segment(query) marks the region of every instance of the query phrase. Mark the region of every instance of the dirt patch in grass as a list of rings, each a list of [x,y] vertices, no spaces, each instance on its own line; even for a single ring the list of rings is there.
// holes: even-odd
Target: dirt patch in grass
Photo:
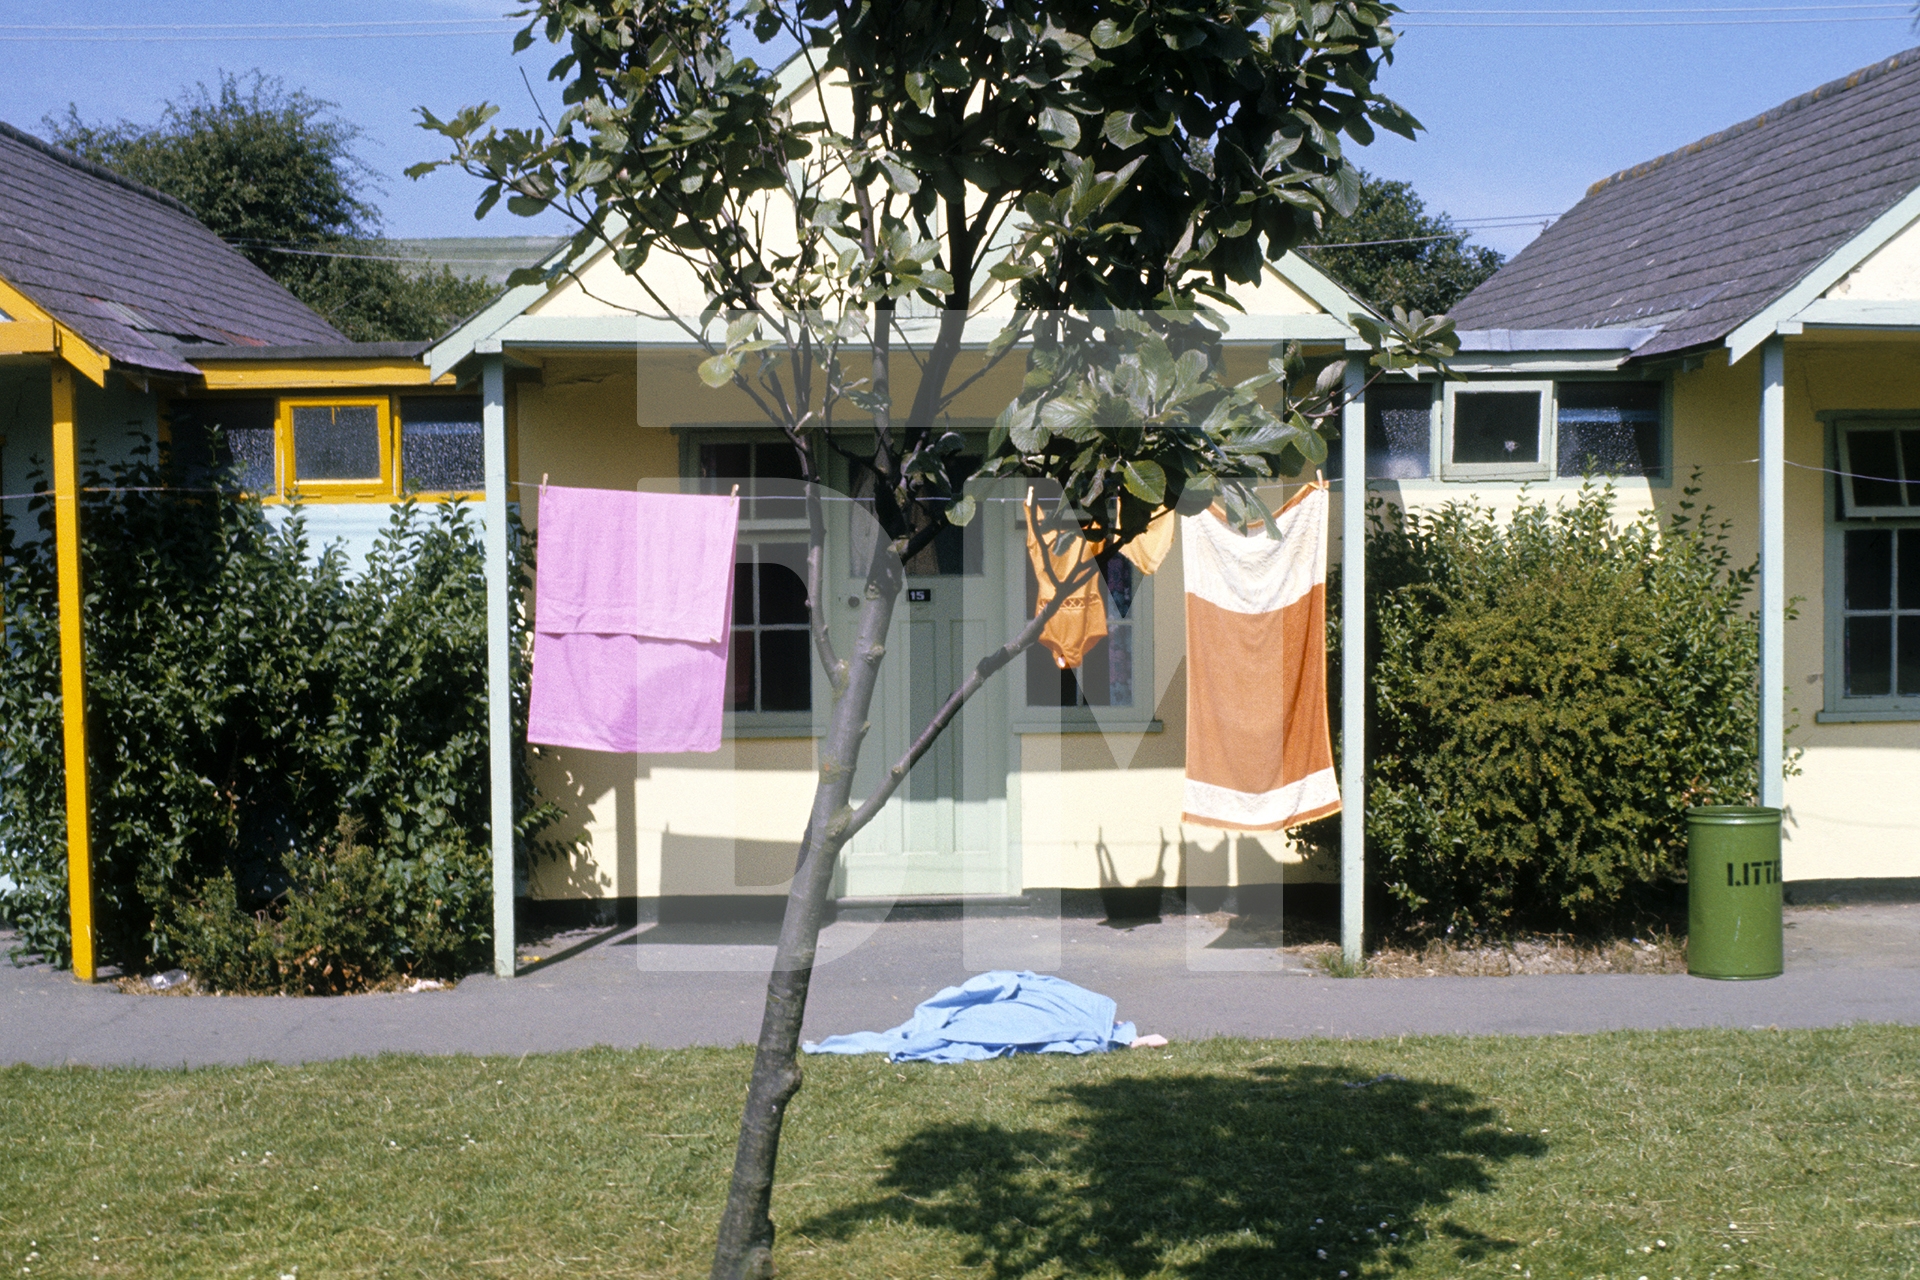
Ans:
[[[1444,976],[1505,977],[1553,974],[1678,974],[1686,972],[1686,939],[1662,934],[1641,938],[1585,941],[1561,937],[1544,937],[1475,945],[1436,940],[1421,947],[1387,945],[1366,955],[1362,977],[1409,978]],[[1285,948],[1289,954],[1298,955],[1304,964],[1333,972],[1339,968],[1340,947],[1334,942],[1313,942]]]

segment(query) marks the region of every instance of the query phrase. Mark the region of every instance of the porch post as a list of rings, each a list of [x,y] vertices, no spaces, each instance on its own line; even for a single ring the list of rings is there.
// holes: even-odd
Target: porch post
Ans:
[[[515,861],[511,695],[510,628],[511,591],[508,556],[508,483],[504,357],[498,353],[482,356],[485,493],[485,567],[487,594],[487,681],[489,720],[490,816],[494,902],[495,974],[506,979],[516,973]]]
[[[78,980],[93,981],[96,969],[93,887],[91,873],[90,811],[84,668],[82,574],[78,521],[77,427],[74,369],[56,357],[51,363],[51,416],[56,558],[65,787],[70,926],[73,973]]]
[[[1761,348],[1761,407],[1759,429],[1759,573],[1760,581],[1758,799],[1762,806],[1779,807],[1783,800],[1785,553],[1784,461],[1785,445],[1784,378],[1784,339],[1777,333],[1764,341]]]
[[[1342,501],[1341,680],[1342,744],[1340,764],[1341,816],[1341,939],[1343,956],[1349,965],[1361,962],[1363,951],[1365,854],[1364,843],[1365,764],[1364,737],[1366,640],[1365,631],[1365,366],[1359,357],[1348,357],[1345,386],[1347,401],[1342,414]]]

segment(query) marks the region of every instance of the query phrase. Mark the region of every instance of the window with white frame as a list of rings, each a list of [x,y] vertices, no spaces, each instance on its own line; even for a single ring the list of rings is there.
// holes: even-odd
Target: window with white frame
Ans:
[[[1875,419],[1839,422],[1835,429],[1841,485],[1841,515],[1847,518],[1920,516],[1920,417],[1910,421],[1894,419]]]
[[[1668,469],[1663,384],[1655,381],[1616,378],[1543,381],[1475,381],[1445,384],[1440,428],[1442,476],[1448,479],[1481,481],[1630,476],[1665,479]],[[1382,388],[1369,388],[1369,475],[1375,478],[1420,475],[1411,438],[1393,443],[1394,412],[1402,414],[1401,435],[1406,436],[1416,420],[1417,404],[1390,406],[1375,429],[1372,401]],[[1395,387],[1390,393],[1403,399],[1417,393],[1415,388]]]
[[[806,712],[812,709],[812,669],[805,567],[808,547],[805,542],[743,538],[736,553],[732,626],[728,675],[728,710],[735,712]]]
[[[806,577],[807,538],[805,502],[798,455],[789,442],[722,440],[696,444],[693,459],[701,490],[723,494],[740,485],[741,523],[735,566],[732,628],[729,653],[728,711],[741,715],[811,711],[813,670]]]
[[[1442,454],[1444,473],[1452,478],[1518,479],[1547,477],[1549,411],[1552,395],[1551,382],[1488,382],[1484,383],[1446,383]]]

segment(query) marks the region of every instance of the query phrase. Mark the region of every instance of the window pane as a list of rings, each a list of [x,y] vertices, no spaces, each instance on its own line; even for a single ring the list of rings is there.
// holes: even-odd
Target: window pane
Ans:
[[[811,709],[810,684],[809,636],[805,631],[764,631],[759,635],[761,667],[760,709],[764,711],[805,711]]]
[[[754,492],[757,496],[753,506],[753,519],[806,519],[805,501],[801,493],[802,474],[798,454],[789,442],[754,445]]]
[[[1908,615],[1896,619],[1898,647],[1898,693],[1902,696],[1920,695],[1920,616]]]
[[[1904,529],[1898,533],[1898,607],[1902,609],[1920,609],[1920,529]]]
[[[1130,624],[1114,626],[1107,639],[1108,705],[1121,707],[1133,705],[1133,659],[1132,648],[1133,628]]]
[[[273,492],[276,402],[268,397],[225,400],[177,401],[170,408],[168,419],[170,460],[179,484],[189,487],[207,487],[230,474],[244,490],[263,494]],[[216,435],[225,443],[216,446]]]
[[[1058,668],[1052,654],[1041,645],[1035,644],[1026,651],[1027,677],[1027,703],[1033,707],[1067,707],[1080,705],[1079,684],[1074,670]]]
[[[727,493],[733,483],[747,484],[751,477],[751,446],[746,444],[701,444],[699,448],[699,474],[702,479],[715,482],[702,487],[707,492]]]
[[[476,396],[408,397],[401,399],[401,480],[404,487],[431,492],[480,491],[484,483],[484,448],[480,398]]]
[[[1856,430],[1847,431],[1848,453],[1846,470],[1854,475],[1851,484],[1854,507],[1902,506],[1900,486],[1897,482],[1896,433],[1891,430]]]
[[[1134,598],[1133,564],[1121,556],[1111,556],[1103,569],[1103,574],[1109,620],[1128,618]]]
[[[759,623],[763,625],[804,624],[808,621],[806,585],[800,574],[787,565],[763,561],[759,568]],[[763,555],[770,549],[762,548]]]
[[[1908,506],[1920,506],[1920,430],[1901,430],[1900,435],[1902,458],[1908,480],[1905,487]]]
[[[755,592],[754,588],[755,572],[749,547],[744,558],[735,564],[733,591],[733,623],[737,626],[750,626],[756,621],[754,610]]]
[[[1388,479],[1424,478],[1430,474],[1431,387],[1423,385],[1389,385],[1377,383],[1366,391],[1366,467],[1369,478]]]
[[[273,428],[231,427],[226,430],[227,444],[239,482],[246,491],[257,493],[273,493],[276,489],[275,466],[275,432]]]
[[[736,628],[731,633],[728,657],[728,709],[732,711],[750,711],[755,709],[755,687],[754,674],[755,660],[754,631]]]
[[[1538,461],[1540,393],[1476,391],[1456,393],[1454,402],[1453,455],[1454,463],[1533,463]]]
[[[1649,382],[1560,383],[1557,389],[1559,442],[1558,473],[1565,478],[1592,475],[1657,475],[1665,472],[1661,450],[1661,385]]]
[[[1845,608],[1853,610],[1891,608],[1892,566],[1892,531],[1882,530],[1849,530],[1845,535],[1845,577],[1844,590]]]
[[[304,406],[293,409],[293,429],[297,479],[305,481],[380,479],[379,417],[377,408],[367,404],[342,406]]]
[[[1851,617],[1844,620],[1845,694],[1852,697],[1886,695],[1891,691],[1892,617]]]

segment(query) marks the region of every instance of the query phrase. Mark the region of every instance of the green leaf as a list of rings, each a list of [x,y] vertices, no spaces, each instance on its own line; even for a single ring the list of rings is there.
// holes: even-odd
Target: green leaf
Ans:
[[[1133,113],[1124,111],[1115,111],[1109,113],[1105,119],[1102,131],[1107,140],[1124,150],[1132,148],[1147,140],[1148,135],[1134,128],[1133,123]]]
[[[1166,490],[1166,474],[1159,464],[1151,460],[1142,459],[1137,461],[1126,461],[1122,468],[1123,483],[1127,491],[1142,501],[1157,506],[1161,504]]]
[[[947,518],[950,524],[963,527],[970,523],[975,516],[977,504],[975,495],[969,493],[961,496],[947,511]]]
[[[733,380],[742,358],[737,354],[724,352],[702,361],[698,367],[698,373],[702,381],[710,387],[717,388],[725,385]]]
[[[1081,139],[1081,128],[1078,120],[1073,113],[1062,108],[1050,106],[1043,109],[1039,114],[1038,129],[1043,139],[1064,150],[1070,150],[1078,145]]]

